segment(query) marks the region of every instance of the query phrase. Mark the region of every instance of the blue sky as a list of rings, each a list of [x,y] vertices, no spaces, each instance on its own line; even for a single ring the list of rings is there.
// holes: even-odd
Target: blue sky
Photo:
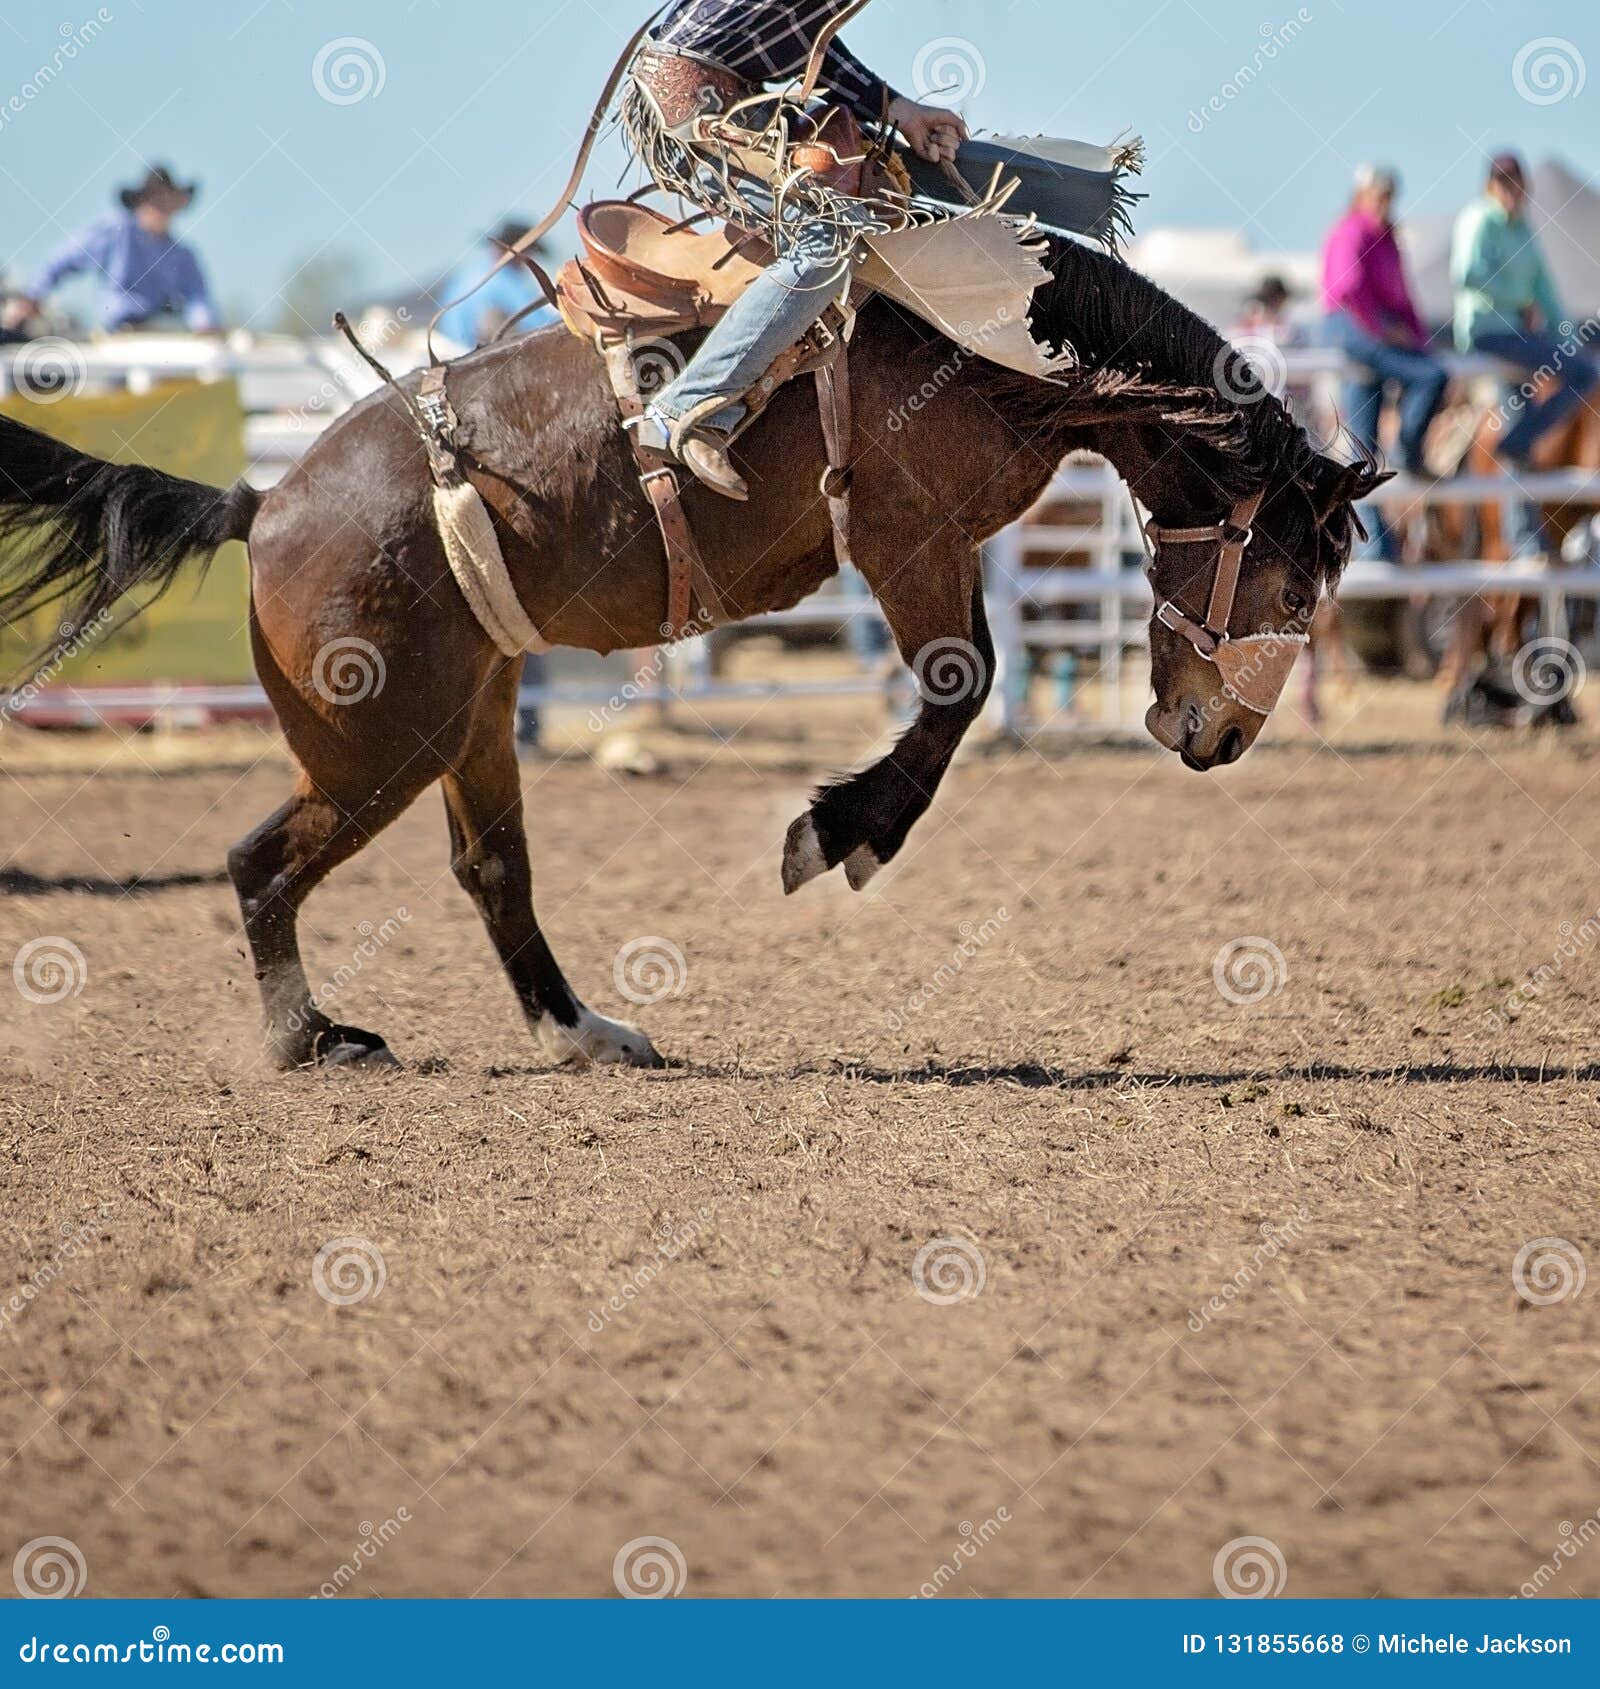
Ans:
[[[588,108],[622,42],[648,9],[634,0],[113,0],[6,0],[0,19],[0,267],[24,279],[66,232],[107,208],[113,187],[153,157],[203,179],[204,195],[187,225],[231,311],[271,318],[277,293],[298,265],[316,256],[358,266],[368,294],[399,293],[436,280],[502,212],[542,210],[559,189]],[[1398,162],[1417,210],[1450,210],[1477,188],[1486,151],[1515,144],[1534,159],[1556,153],[1586,178],[1600,173],[1600,5],[1582,0],[1136,0],[1082,6],[1070,0],[876,0],[846,34],[858,54],[908,92],[918,66],[944,65],[976,86],[961,107],[975,126],[1106,140],[1131,128],[1150,146],[1140,226],[1240,226],[1260,248],[1311,246],[1344,196],[1352,165],[1369,156]],[[1539,82],[1542,50],[1524,57],[1524,96],[1514,75],[1520,53],[1539,38],[1555,38],[1550,73],[1583,91],[1551,99],[1560,83]],[[616,182],[622,155],[614,145],[600,153],[589,177],[598,192]],[[313,76],[320,54],[334,95],[367,93],[347,104],[325,99]],[[1229,91],[1241,65],[1253,79]]]

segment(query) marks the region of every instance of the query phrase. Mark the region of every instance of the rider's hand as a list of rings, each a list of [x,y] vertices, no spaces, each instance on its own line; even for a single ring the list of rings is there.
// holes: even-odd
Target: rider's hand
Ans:
[[[898,96],[889,106],[888,118],[903,134],[915,154],[927,162],[937,165],[946,162],[954,163],[960,143],[969,138],[969,130],[960,115],[945,108],[921,104]]]
[[[25,296],[16,296],[7,302],[0,317],[0,327],[9,330],[19,329],[39,311],[39,302]]]

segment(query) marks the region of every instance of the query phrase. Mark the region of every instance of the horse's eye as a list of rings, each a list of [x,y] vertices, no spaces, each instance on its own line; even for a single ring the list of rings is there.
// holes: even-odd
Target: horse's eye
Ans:
[[[1291,587],[1285,587],[1281,596],[1283,606],[1290,615],[1297,617],[1303,617],[1309,608],[1309,598]]]

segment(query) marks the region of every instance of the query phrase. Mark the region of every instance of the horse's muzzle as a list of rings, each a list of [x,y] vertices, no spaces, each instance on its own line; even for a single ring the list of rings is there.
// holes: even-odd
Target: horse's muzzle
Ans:
[[[1243,707],[1263,716],[1270,715],[1281,697],[1301,652],[1309,643],[1306,635],[1275,632],[1227,639],[1218,644],[1210,659],[1218,669],[1225,693]]]

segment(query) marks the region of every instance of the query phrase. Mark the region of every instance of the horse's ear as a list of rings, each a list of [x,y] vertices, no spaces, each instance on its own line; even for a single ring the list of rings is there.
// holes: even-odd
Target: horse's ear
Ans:
[[[1351,467],[1353,477],[1349,497],[1354,502],[1361,502],[1378,489],[1396,478],[1395,471],[1380,470],[1371,465],[1358,464]]]
[[[1373,492],[1394,478],[1393,472],[1381,470],[1372,462],[1363,460],[1343,465],[1325,457],[1314,486],[1314,500],[1319,520],[1324,520],[1341,506],[1361,502],[1370,497]]]

